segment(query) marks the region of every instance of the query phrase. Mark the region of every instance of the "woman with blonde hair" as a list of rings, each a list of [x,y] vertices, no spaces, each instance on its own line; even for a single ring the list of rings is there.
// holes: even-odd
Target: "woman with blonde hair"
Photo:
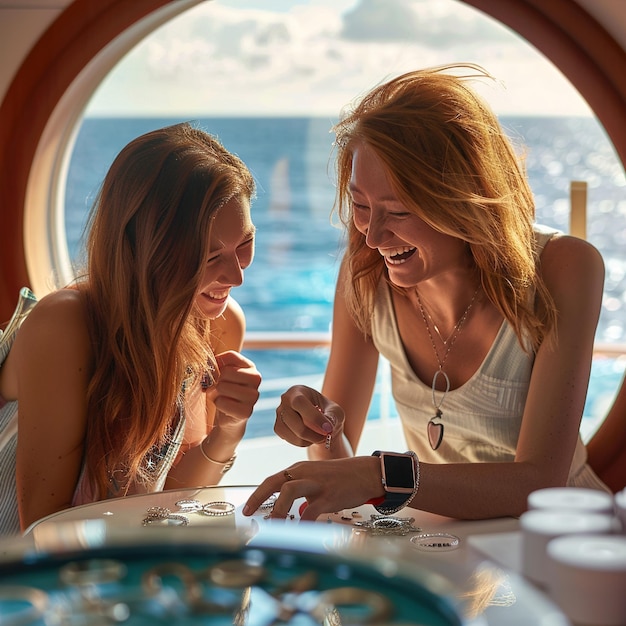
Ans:
[[[3,470],[2,532],[18,532],[44,516],[74,505],[132,493],[215,484],[230,467],[256,401],[261,378],[253,363],[240,354],[246,322],[242,311],[229,294],[239,284],[254,255],[254,229],[249,212],[255,189],[253,178],[243,162],[207,133],[184,123],[149,132],[129,143],[118,155],[107,173],[89,222],[86,271],[73,286],[53,292],[36,304],[10,337],[2,337],[2,342],[14,341],[0,372],[0,396],[7,405],[17,406],[17,443],[14,438],[2,453],[2,467],[13,465],[14,480]]]
[[[276,433],[294,445],[308,447],[309,459],[268,478],[248,501],[250,512],[273,491],[281,491],[272,514],[284,517],[295,497],[305,497],[308,503],[303,519],[373,501],[383,514],[408,506],[456,518],[516,517],[525,509],[527,494],[541,487],[573,485],[607,489],[586,463],[586,451],[579,435],[602,296],[604,271],[600,253],[588,242],[536,225],[533,195],[522,165],[493,112],[469,86],[470,79],[491,78],[480,66],[459,65],[409,72],[374,88],[335,125],[338,169],[337,210],[347,230],[347,244],[335,296],[331,352],[321,393],[300,385],[285,392],[277,410]],[[390,362],[393,394],[409,451],[401,454],[377,451],[371,456],[354,457],[366,419],[380,355]]]

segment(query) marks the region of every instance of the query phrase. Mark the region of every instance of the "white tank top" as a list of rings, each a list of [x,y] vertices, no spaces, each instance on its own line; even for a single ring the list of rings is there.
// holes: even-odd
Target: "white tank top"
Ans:
[[[504,321],[485,359],[471,378],[459,388],[449,391],[442,406],[445,434],[439,448],[435,452],[430,446],[427,435],[427,424],[435,414],[431,387],[420,380],[414,372],[406,356],[397,325],[390,286],[382,279],[378,289],[372,325],[373,342],[381,355],[389,361],[391,368],[392,393],[402,425],[408,448],[416,452],[422,461],[432,463],[505,462],[514,460],[534,359],[534,355],[523,350],[511,325]],[[586,464],[586,449],[579,436],[568,484],[603,489],[607,489]],[[536,232],[539,255],[549,239],[559,231],[537,227]]]

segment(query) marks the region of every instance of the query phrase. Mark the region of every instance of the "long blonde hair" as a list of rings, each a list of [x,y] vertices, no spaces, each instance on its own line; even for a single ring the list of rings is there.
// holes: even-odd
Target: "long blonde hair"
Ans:
[[[184,381],[205,370],[214,358],[208,340],[208,324],[194,313],[195,298],[207,258],[211,223],[218,209],[234,197],[251,199],[255,189],[253,178],[244,163],[208,134],[185,123],[150,132],[130,142],[115,159],[106,176],[90,217],[87,244],[87,275],[77,284],[85,298],[93,343],[94,369],[88,391],[88,412],[85,457],[86,472],[99,498],[124,493],[132,482],[150,484],[150,476],[141,465],[150,449],[166,442]]]
[[[534,201],[523,166],[493,112],[466,84],[469,78],[492,78],[482,67],[470,64],[447,66],[406,73],[374,88],[346,113],[335,127],[337,156],[337,195],[335,207],[348,232],[348,245],[345,261],[350,277],[346,282],[347,304],[356,322],[364,333],[369,334],[376,287],[386,271],[382,257],[366,245],[365,238],[353,224],[349,188],[352,166],[352,148],[355,141],[362,141],[372,148],[383,163],[392,186],[405,206],[436,230],[466,242],[486,295],[513,327],[522,345],[534,349],[555,329],[556,312],[553,301],[537,270],[538,258],[533,230],[535,215]]]

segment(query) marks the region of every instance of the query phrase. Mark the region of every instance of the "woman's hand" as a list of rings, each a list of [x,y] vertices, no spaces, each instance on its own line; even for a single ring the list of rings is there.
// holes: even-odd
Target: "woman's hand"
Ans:
[[[217,355],[216,359],[219,369],[219,375],[213,388],[211,396],[216,408],[215,427],[224,430],[228,430],[233,427],[244,425],[252,414],[255,405],[259,397],[259,388],[261,381],[261,376],[254,363],[236,351],[230,350]]]
[[[280,437],[293,445],[300,447],[307,447],[313,444],[330,444],[332,438],[340,436],[343,432],[343,427],[345,418],[343,409],[337,404],[313,389],[302,385],[296,385],[287,390],[281,397],[281,402],[276,412],[277,416],[274,428],[275,433]]]
[[[360,456],[341,459],[299,462],[265,479],[249,498],[243,510],[243,514],[249,516],[254,514],[265,500],[275,493],[279,493],[271,514],[271,518],[286,518],[295,500],[302,497],[306,497],[307,505],[301,512],[301,520],[314,521],[321,515],[359,506],[371,499],[384,495],[379,458],[374,456]]]

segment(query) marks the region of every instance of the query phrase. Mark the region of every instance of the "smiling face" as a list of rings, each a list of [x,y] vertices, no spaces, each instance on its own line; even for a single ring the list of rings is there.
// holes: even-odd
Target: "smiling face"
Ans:
[[[214,319],[224,312],[231,289],[243,283],[243,272],[251,263],[254,256],[255,228],[251,221],[249,200],[244,198],[233,198],[218,210],[212,223],[209,247],[209,254],[196,298],[196,303],[203,314],[210,319]]]
[[[420,282],[460,267],[467,268],[466,248],[463,241],[435,230],[399,200],[387,177],[384,165],[373,149],[365,143],[357,142],[352,151],[352,173],[350,181],[350,190],[352,201],[353,222],[357,230],[364,235],[367,246],[378,250],[384,260],[391,281],[399,287],[413,287]]]

